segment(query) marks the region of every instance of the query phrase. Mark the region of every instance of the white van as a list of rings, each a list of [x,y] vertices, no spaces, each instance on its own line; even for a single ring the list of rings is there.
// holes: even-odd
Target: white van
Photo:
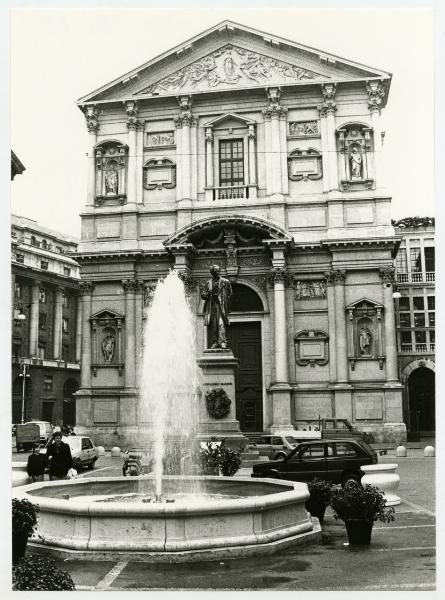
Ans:
[[[53,433],[53,429],[54,429],[51,423],[42,421],[33,420],[26,423],[31,423],[36,424],[39,426],[40,430],[40,443],[45,445],[47,441],[51,438],[52,438]]]

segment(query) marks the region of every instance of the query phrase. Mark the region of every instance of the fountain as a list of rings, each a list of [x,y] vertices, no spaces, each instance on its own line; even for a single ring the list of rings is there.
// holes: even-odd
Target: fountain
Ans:
[[[133,560],[168,561],[213,560],[216,555],[230,557],[277,551],[281,547],[320,539],[321,531],[317,519],[312,520],[304,507],[309,495],[306,484],[270,479],[255,480],[247,477],[225,477],[192,475],[184,470],[185,458],[193,458],[199,447],[199,403],[204,400],[198,393],[200,381],[195,339],[196,323],[187,301],[183,283],[173,270],[157,287],[148,315],[144,338],[144,351],[139,422],[139,446],[151,455],[152,474],[131,477],[99,477],[66,481],[40,482],[14,489],[15,497],[25,497],[40,506],[38,528],[32,543],[56,554],[84,559],[109,560],[119,557],[129,557]]]

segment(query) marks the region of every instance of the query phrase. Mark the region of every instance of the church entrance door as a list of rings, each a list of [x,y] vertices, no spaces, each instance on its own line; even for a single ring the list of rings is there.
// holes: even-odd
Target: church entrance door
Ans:
[[[261,322],[231,322],[229,330],[230,346],[235,356],[239,361],[239,367],[236,371],[235,379],[236,391],[236,417],[239,421],[241,430],[247,432],[263,431],[263,405],[262,382]]]

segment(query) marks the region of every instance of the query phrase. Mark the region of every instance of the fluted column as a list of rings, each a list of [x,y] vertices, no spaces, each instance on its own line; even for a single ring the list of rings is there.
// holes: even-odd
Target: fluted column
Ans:
[[[288,383],[289,378],[288,373],[287,346],[286,315],[285,282],[287,275],[286,267],[277,267],[272,269],[272,273],[274,290],[274,307],[275,327],[274,331],[275,349],[275,383]]]
[[[98,117],[99,111],[95,106],[88,106],[85,113],[85,117],[90,140],[89,149],[87,157],[88,166],[87,179],[87,199],[86,204],[94,207],[96,195],[96,177],[95,154],[95,147],[97,143],[97,133],[99,129]]]
[[[256,139],[255,128],[253,124],[248,125],[248,162],[249,166],[248,177],[248,185],[257,185],[256,170],[256,162],[255,143]]]
[[[32,283],[31,294],[30,321],[29,350],[29,355],[32,357],[38,357],[38,337],[39,315],[40,289],[40,281],[35,281]]]
[[[331,272],[325,273],[326,279],[326,286],[328,310],[328,321],[329,343],[329,379],[332,384],[337,381],[337,362],[336,339],[336,325],[335,302],[335,296],[334,285],[335,277],[332,276]]]
[[[75,361],[80,364],[81,359],[82,337],[82,307],[81,296],[76,296],[76,326],[75,349]]]
[[[211,189],[214,185],[214,178],[213,155],[213,143],[214,139],[213,136],[213,132],[211,128],[206,128],[205,136],[206,146],[206,187]]]
[[[82,308],[82,341],[81,364],[81,388],[91,388],[91,334],[90,319],[92,312],[92,296],[94,285],[92,282],[82,281],[80,284],[80,288]]]
[[[125,316],[125,386],[132,388],[136,387],[136,357],[135,350],[136,346],[135,317],[135,289],[136,285],[134,280],[126,280],[122,282],[126,299],[125,305],[126,309]]]
[[[137,172],[137,145],[136,132],[139,127],[137,102],[132,101],[128,101],[125,105],[127,116],[128,140],[128,144],[129,148],[128,153],[128,164],[127,187],[127,203],[132,204],[137,202],[137,184],[136,180]]]
[[[53,348],[53,358],[57,360],[61,360],[62,338],[62,317],[63,295],[63,288],[57,287],[55,291],[55,300],[54,323]]]
[[[385,92],[385,88],[383,82],[379,81],[368,81],[366,88],[368,95],[368,105],[371,115],[371,120],[373,132],[374,144],[374,174],[376,185],[379,188],[385,187],[383,153],[383,142],[381,134],[381,108]]]
[[[394,272],[393,268],[380,269],[380,277],[382,278],[383,292],[384,316],[385,330],[384,334],[385,338],[386,370],[386,381],[391,382],[398,381],[397,356],[396,327],[393,294]]]
[[[318,108],[320,120],[321,151],[322,155],[322,161],[323,177],[322,182],[323,188],[323,192],[329,192],[329,154],[328,150],[327,127],[326,110],[324,106],[319,106]]]
[[[335,313],[336,356],[337,378],[337,383],[348,383],[348,363],[347,340],[346,315],[345,306],[345,271],[336,270],[331,272],[331,277],[334,281]]]
[[[338,190],[339,185],[338,180],[337,152],[336,147],[336,123],[335,119],[336,105],[335,100],[336,84],[322,84],[323,104],[323,108],[326,113],[326,131],[329,172],[329,191]]]

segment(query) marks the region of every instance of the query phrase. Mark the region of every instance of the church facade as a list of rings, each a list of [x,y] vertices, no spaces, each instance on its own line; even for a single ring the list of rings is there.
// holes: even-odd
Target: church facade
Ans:
[[[380,118],[387,101],[392,75],[234,23],[225,21],[79,100],[90,136],[88,190],[77,257],[82,269],[82,328],[81,387],[77,394],[77,430],[92,433],[97,443],[127,446],[137,439],[139,374],[145,317],[156,282],[174,268],[180,273],[197,317],[198,349],[208,347],[201,294],[213,263],[232,284],[229,343],[240,364],[236,375],[236,415],[242,431],[286,430],[314,425],[320,416],[346,418],[374,436],[375,441],[402,441],[407,438],[402,412],[402,388],[398,379],[396,333],[393,302],[394,258],[399,242],[390,219],[390,194],[385,185]]]

